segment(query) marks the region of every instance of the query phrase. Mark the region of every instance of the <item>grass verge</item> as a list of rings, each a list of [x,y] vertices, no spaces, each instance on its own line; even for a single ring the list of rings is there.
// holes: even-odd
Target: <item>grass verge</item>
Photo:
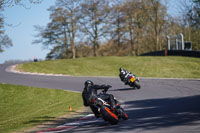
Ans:
[[[54,120],[56,117],[69,113],[68,109],[69,105],[72,107],[73,111],[75,111],[81,107],[83,106],[82,101],[81,94],[79,93],[65,91],[63,90],[49,89],[30,87],[20,86],[5,84],[0,84],[0,95],[1,93],[0,100],[0,129],[1,133],[7,133],[16,131],[20,130],[40,124],[47,121]]]
[[[154,77],[177,78],[200,78],[200,58],[184,57],[174,57],[170,56],[166,57],[157,57],[141,56],[135,57],[129,56],[124,57],[97,57],[79,58],[74,60],[72,59],[68,59],[48,61],[42,61],[42,62],[22,64],[17,67],[17,69],[28,72],[50,73],[57,74],[64,74],[78,76],[118,76],[119,72],[119,68],[122,67],[134,73],[139,77]]]

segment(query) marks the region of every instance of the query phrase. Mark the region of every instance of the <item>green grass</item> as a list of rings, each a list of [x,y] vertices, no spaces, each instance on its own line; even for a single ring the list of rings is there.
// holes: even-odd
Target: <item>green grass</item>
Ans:
[[[82,101],[81,95],[80,93],[70,92],[62,90],[50,89],[46,89],[31,87],[20,86],[4,84],[0,84],[0,132],[3,133],[7,133],[20,130],[29,127],[33,126],[46,121],[51,120],[57,117],[67,113],[69,113],[68,108],[70,104],[73,110],[74,111],[78,109],[83,106]]]
[[[35,63],[30,63],[19,65],[18,69],[25,71],[34,72],[44,73],[63,74],[79,76],[119,76],[119,68],[122,67],[134,73],[139,77],[155,77],[178,78],[200,78],[200,58],[184,57],[174,57],[170,56],[166,57],[157,57],[139,56],[137,57],[127,56],[125,57],[95,57],[81,58],[73,60],[74,59],[68,59],[48,61],[44,61]]]

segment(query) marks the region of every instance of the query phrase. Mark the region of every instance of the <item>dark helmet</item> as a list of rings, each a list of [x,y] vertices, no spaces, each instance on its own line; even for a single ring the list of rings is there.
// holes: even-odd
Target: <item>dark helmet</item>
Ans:
[[[121,72],[123,69],[121,66],[119,70]]]
[[[91,86],[95,84],[90,80],[86,80],[88,81],[85,81],[84,86],[85,84],[85,87]]]

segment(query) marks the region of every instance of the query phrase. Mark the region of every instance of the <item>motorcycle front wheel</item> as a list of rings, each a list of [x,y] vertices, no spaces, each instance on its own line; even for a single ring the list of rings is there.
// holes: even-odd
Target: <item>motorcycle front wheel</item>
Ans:
[[[124,112],[123,111],[122,117],[124,120],[128,120],[128,115]]]
[[[128,120],[128,116],[125,112],[123,108],[120,108],[120,112],[121,118],[125,119],[123,120]]]
[[[109,121],[109,123],[111,123],[113,125],[117,124],[119,120],[117,115],[111,111],[108,107],[102,106],[100,111],[102,115],[104,120]]]
[[[141,85],[136,82],[134,82],[135,87],[138,89],[142,88],[141,87]]]

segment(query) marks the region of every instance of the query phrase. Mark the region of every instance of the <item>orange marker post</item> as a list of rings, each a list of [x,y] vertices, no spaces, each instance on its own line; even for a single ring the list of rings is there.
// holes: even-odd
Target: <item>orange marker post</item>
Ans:
[[[69,107],[69,111],[72,111],[72,109],[70,105]]]

